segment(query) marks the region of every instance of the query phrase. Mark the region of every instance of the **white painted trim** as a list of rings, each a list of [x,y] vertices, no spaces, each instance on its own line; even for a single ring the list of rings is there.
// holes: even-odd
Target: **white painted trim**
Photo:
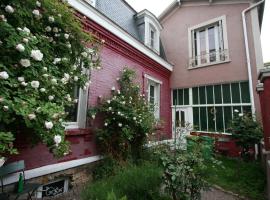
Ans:
[[[91,157],[80,159],[64,162],[59,163],[55,164],[48,165],[41,167],[25,171],[25,180],[30,179],[46,175],[65,170],[94,162],[98,161],[99,160],[103,158],[100,156],[93,156]],[[18,181],[19,173],[20,172],[13,174],[4,179],[4,185],[6,185],[17,182]]]
[[[147,74],[144,74],[144,77],[155,82],[159,84],[163,84],[163,82]]]
[[[146,10],[144,10],[140,12],[136,15],[136,18],[140,18],[143,17],[148,16],[148,18],[150,18],[152,22],[154,22],[158,29],[161,30],[163,29],[162,25],[160,23],[152,13],[145,9]]]
[[[174,66],[163,59],[158,55],[152,51],[147,47],[129,34],[110,20],[102,14],[82,0],[68,0],[68,2],[72,7],[80,12],[84,15],[96,22],[98,24],[105,28],[112,33],[118,37],[141,52],[161,65],[165,68],[172,72]]]

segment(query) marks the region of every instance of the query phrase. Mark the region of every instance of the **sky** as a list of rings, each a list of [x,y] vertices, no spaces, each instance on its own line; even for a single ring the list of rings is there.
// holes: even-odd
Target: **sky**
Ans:
[[[125,0],[138,12],[144,9],[147,9],[157,16],[159,16],[166,7],[175,0]],[[261,36],[262,46],[263,56],[264,62],[270,62],[270,0],[265,0],[265,4],[264,17],[262,27]]]

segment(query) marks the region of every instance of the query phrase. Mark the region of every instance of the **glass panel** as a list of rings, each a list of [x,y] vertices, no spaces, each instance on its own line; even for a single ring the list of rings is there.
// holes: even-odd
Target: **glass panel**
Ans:
[[[213,107],[209,107],[207,108],[208,112],[208,131],[213,132],[215,132],[215,108]]]
[[[178,89],[178,105],[183,105],[183,89]]]
[[[242,103],[250,103],[250,95],[248,82],[242,82],[240,83],[241,89]]]
[[[175,113],[176,117],[175,121],[176,120],[175,122],[176,124],[176,127],[179,127],[180,123],[179,115],[179,111],[176,111]]]
[[[221,85],[216,85],[214,86],[215,100],[215,104],[221,104],[222,102],[221,89]]]
[[[200,107],[200,117],[201,127],[201,131],[207,131],[207,116],[206,107]]]
[[[223,93],[223,103],[231,103],[230,87],[230,84],[224,84],[222,85]]]
[[[185,127],[185,121],[186,123],[185,118],[185,112],[183,111],[179,112],[181,113],[181,127]]]
[[[239,83],[233,83],[231,84],[232,96],[232,102],[235,103],[240,103],[240,96]]]
[[[206,35],[205,30],[203,30],[199,32],[200,42],[200,49],[201,63],[203,64],[207,62],[206,55],[207,51],[206,53]]]
[[[208,29],[208,34],[209,50],[209,54],[210,62],[212,62],[216,61],[216,51],[215,36],[215,27],[211,27],[209,28]]]
[[[244,106],[242,107],[243,113],[250,114],[252,113],[251,106]]]
[[[207,96],[207,104],[213,104],[214,103],[213,96],[213,86],[206,86]]]
[[[222,107],[216,107],[216,123],[217,131],[220,132],[224,132],[223,117],[223,111]]]
[[[195,57],[195,65],[198,65],[198,57],[197,59],[198,54],[197,39],[197,32],[194,32],[194,49],[195,53],[194,51],[195,55],[194,59]]]
[[[232,108],[231,106],[228,106],[224,107],[224,113],[225,127],[225,131],[228,132],[227,130],[230,126],[230,125],[232,118]]]
[[[150,99],[149,100],[150,104],[154,105],[155,103],[155,87],[152,85],[150,85],[150,93],[149,93],[150,95]]]
[[[173,105],[177,105],[177,89],[174,89],[173,92]]]
[[[65,111],[68,112],[67,121],[72,122],[77,122],[78,106],[78,100],[76,104],[75,102],[72,106],[68,107],[65,108]],[[79,99],[79,89],[78,87],[74,87],[74,91],[73,96],[74,99]]]
[[[184,105],[189,105],[189,89],[184,89]]]
[[[194,88],[192,88],[193,104],[195,104],[193,105],[199,104],[198,97],[198,88],[196,87]]]
[[[206,100],[205,87],[203,86],[204,87],[199,87],[199,94],[200,100],[200,104],[206,104]]]
[[[194,107],[193,110],[193,129],[196,130],[200,130],[199,119],[199,108],[198,107]]]
[[[150,34],[152,35],[150,36],[151,42],[151,47],[153,48],[154,47],[155,33],[152,29]]]

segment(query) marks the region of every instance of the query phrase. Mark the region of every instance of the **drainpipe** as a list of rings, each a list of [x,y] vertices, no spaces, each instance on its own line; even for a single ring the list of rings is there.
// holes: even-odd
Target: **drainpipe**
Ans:
[[[246,13],[263,3],[264,3],[265,0],[262,0],[258,2],[249,7],[242,11],[243,30],[244,32],[245,47],[246,51],[246,58],[248,71],[249,85],[250,94],[251,98],[252,114],[255,114],[255,107],[254,98],[253,85],[252,76],[251,63],[250,58],[249,45],[247,31],[246,17]]]

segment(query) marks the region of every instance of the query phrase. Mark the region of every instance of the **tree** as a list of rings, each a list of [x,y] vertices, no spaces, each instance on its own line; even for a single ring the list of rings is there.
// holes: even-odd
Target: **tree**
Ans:
[[[86,90],[88,83],[88,75],[81,72],[87,69],[91,69],[99,66],[98,49],[100,42],[95,40],[89,33],[85,33],[77,19],[75,18],[74,13],[64,1],[52,0],[35,1],[31,0],[15,0],[11,1],[7,0],[2,0],[0,8],[0,100],[0,131],[1,137],[8,133],[12,133],[16,138],[18,134],[23,134],[30,133],[33,141],[45,143],[56,156],[63,156],[69,152],[69,146],[65,139],[65,133],[63,124],[66,120],[68,115],[65,108],[74,106],[78,100],[73,97],[74,87],[80,87]],[[0,151],[0,155],[7,152]],[[89,48],[85,47],[86,43]]]

